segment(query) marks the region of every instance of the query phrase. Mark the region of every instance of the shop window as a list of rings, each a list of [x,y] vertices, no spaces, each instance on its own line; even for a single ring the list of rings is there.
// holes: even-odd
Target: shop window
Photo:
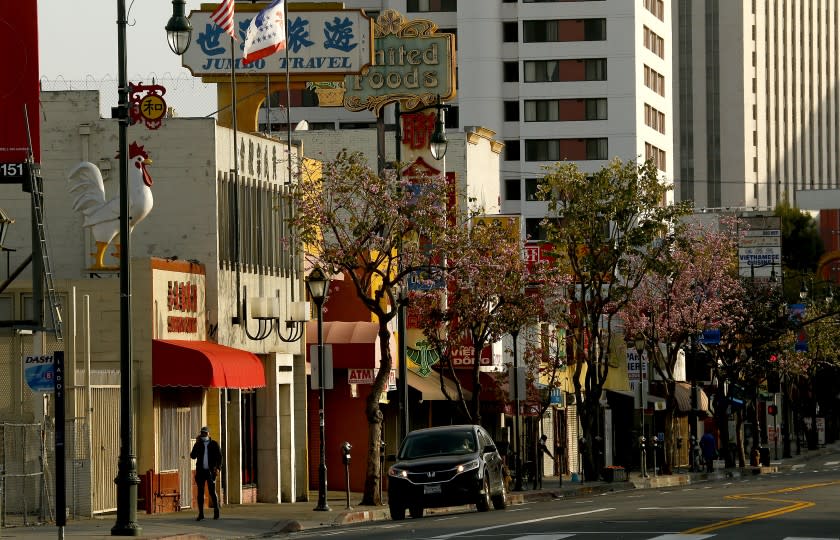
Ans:
[[[257,412],[256,394],[254,390],[241,390],[241,438],[240,442],[241,448],[241,479],[243,487],[251,487],[256,485],[257,479]]]

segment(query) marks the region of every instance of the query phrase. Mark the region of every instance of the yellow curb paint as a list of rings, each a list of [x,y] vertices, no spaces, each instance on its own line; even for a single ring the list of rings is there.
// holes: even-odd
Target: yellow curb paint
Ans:
[[[840,484],[840,480],[785,488],[772,491],[749,494],[738,494],[725,497],[726,499],[749,500],[778,503],[786,503],[782,507],[737,518],[729,519],[684,531],[680,534],[700,534],[712,532],[724,528],[773,517],[815,506],[816,503],[809,501],[794,501],[770,497],[766,495],[786,494],[806,490]]]

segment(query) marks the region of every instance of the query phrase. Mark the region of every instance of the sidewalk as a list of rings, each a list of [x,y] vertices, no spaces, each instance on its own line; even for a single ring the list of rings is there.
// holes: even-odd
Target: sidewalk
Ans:
[[[140,538],[191,540],[260,538],[279,533],[326,527],[333,527],[356,522],[390,520],[388,506],[357,506],[362,497],[360,493],[351,493],[349,510],[345,492],[329,491],[327,499],[330,512],[313,510],[317,503],[317,492],[310,492],[310,501],[297,503],[232,505],[223,507],[220,520],[207,519],[200,522],[195,521],[196,511],[188,509],[182,512],[162,514],[137,513],[137,523],[142,529]],[[612,491],[659,488],[735,478],[745,475],[762,474],[792,469],[807,461],[840,452],[840,443],[835,443],[817,450],[805,451],[790,458],[772,462],[770,467],[750,467],[698,473],[680,472],[670,475],[641,477],[637,471],[630,471],[628,482],[572,482],[567,478],[549,477],[543,479],[542,489],[534,490],[530,484],[523,486],[523,491],[509,492],[508,499],[509,505],[562,498],[586,497]],[[115,521],[113,514],[101,517],[70,520],[64,530],[64,538],[81,538],[110,537]],[[58,528],[53,525],[6,528],[0,529],[0,538],[58,538]],[[425,510],[425,516],[472,510],[469,506]]]

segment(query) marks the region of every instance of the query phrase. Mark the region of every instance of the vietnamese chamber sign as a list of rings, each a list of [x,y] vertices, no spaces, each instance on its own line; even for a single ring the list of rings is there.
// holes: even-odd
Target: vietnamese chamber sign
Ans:
[[[374,29],[374,63],[357,75],[345,76],[344,108],[351,111],[369,110],[378,114],[382,107],[390,103],[400,102],[406,112],[436,102],[438,96],[445,101],[455,98],[455,38],[453,34],[435,33],[438,27],[428,19],[409,20],[395,10],[383,10],[377,19]]]
[[[289,6],[287,42],[290,74],[305,76],[310,80],[327,75],[339,78],[348,74],[358,73],[373,61],[372,40],[373,21],[360,10],[294,11]],[[193,75],[207,77],[220,76],[229,77],[231,72],[231,41],[228,35],[209,18],[213,10],[191,11],[190,20],[194,30],[194,42],[182,56],[182,65],[190,70]],[[259,12],[260,5],[236,4],[235,21],[237,39],[234,43],[233,59],[236,63],[237,76],[246,79],[249,74],[263,78],[267,75],[285,74],[287,66],[285,51],[255,61],[245,66],[242,62],[245,34],[251,21]]]

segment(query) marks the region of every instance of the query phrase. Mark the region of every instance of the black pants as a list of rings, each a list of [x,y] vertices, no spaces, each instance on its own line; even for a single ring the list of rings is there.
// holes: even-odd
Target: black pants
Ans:
[[[218,515],[219,511],[219,506],[216,491],[216,473],[205,469],[196,469],[195,476],[195,480],[198,488],[197,497],[198,512],[199,516],[203,516],[204,506],[205,482],[209,492],[212,505],[214,509],[214,515]]]

